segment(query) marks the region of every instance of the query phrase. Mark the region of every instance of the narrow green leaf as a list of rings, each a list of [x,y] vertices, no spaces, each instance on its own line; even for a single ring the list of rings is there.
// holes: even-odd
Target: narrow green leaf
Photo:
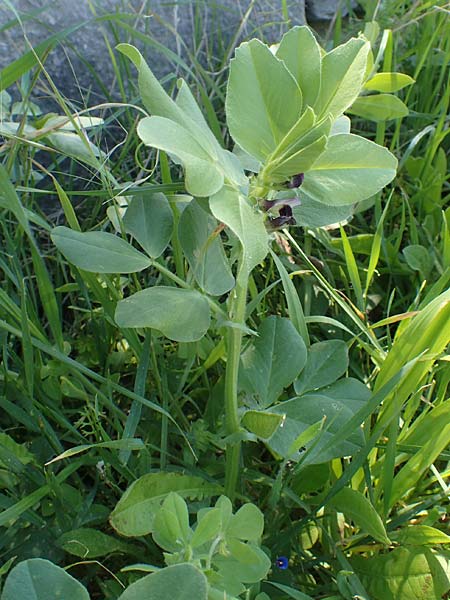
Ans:
[[[302,337],[305,344],[308,347],[310,343],[308,330],[301,302],[294,284],[286,269],[281,261],[275,253],[271,249],[270,253],[274,261],[281,278],[282,283],[287,303],[289,317],[292,323]]]
[[[58,461],[72,457],[91,449],[98,448],[102,448],[126,450],[140,450],[145,447],[143,441],[138,438],[131,438],[129,439],[125,439],[115,440],[90,444],[84,444],[76,446],[65,451],[46,463],[46,466]]]

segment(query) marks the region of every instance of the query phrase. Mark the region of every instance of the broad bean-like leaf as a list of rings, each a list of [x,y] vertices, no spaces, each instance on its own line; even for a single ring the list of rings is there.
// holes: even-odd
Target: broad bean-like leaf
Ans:
[[[433,256],[429,253],[428,249],[421,245],[417,244],[412,244],[403,248],[402,252],[408,265],[411,269],[419,271],[425,275],[425,278],[432,269],[434,265],[434,261]]]
[[[106,232],[80,232],[60,225],[52,230],[51,237],[56,246],[70,263],[86,271],[100,273],[129,273],[141,271],[151,265],[151,260],[120,237]]]
[[[310,393],[281,403],[272,408],[272,412],[285,415],[284,422],[266,443],[277,455],[297,461],[302,456],[298,453],[292,455],[291,451],[293,443],[311,426],[323,421],[323,425],[316,438],[305,444],[307,449],[313,446],[310,452],[304,459],[304,464],[319,464],[337,457],[351,456],[361,448],[364,442],[362,431],[358,428],[349,436],[343,439],[340,432],[344,426],[364,404],[366,400],[360,399],[343,400],[327,396],[325,391]],[[329,445],[328,449],[324,452],[325,445]]]
[[[389,94],[376,94],[357,98],[348,111],[350,113],[372,121],[380,122],[405,117],[409,114],[407,106],[396,96]]]
[[[93,528],[79,528],[63,534],[57,539],[56,544],[72,555],[87,559],[96,558],[114,553],[133,554],[140,552],[140,548],[113,537]]]
[[[349,117],[344,114],[336,119],[332,125],[330,135],[337,135],[342,133],[349,134],[351,130],[351,121]]]
[[[226,532],[227,538],[235,537],[240,540],[258,542],[262,535],[264,527],[264,515],[256,505],[249,503],[245,503],[231,518]]]
[[[200,203],[194,200],[184,209],[180,219],[178,234],[183,251],[188,261],[198,285],[208,293],[214,296],[220,296],[230,290],[234,285],[235,281],[227,258],[224,250],[220,234],[217,230],[218,223],[215,218],[202,207]]]
[[[118,303],[115,315],[115,319],[119,327],[130,328],[149,328],[156,329],[171,340],[182,342],[190,342],[199,340],[204,336],[210,325],[210,309],[207,299],[198,291],[165,286],[156,286],[138,292]]]
[[[216,538],[222,529],[222,511],[217,507],[208,510],[201,519],[199,519],[198,523],[190,542],[191,547],[194,548],[198,547]]]
[[[368,90],[388,93],[392,93],[400,90],[416,82],[414,79],[408,75],[403,73],[387,72],[382,72],[376,74],[365,83],[364,88]]]
[[[430,549],[423,547],[400,547],[384,555],[378,555],[368,558],[354,558],[351,562],[373,600],[440,600],[450,588],[450,582],[442,566]]]
[[[248,543],[241,542],[236,538],[227,539],[227,545],[230,552],[231,556],[223,556],[218,554],[214,557],[213,562],[218,569],[221,576],[228,580],[245,583],[256,583],[265,578],[271,566],[271,562],[268,556],[258,546]]]
[[[352,519],[355,523],[364,533],[368,533],[376,540],[386,545],[392,544],[388,537],[382,520],[378,513],[370,501],[359,491],[348,488],[344,488],[332,498],[328,505],[343,513],[348,518]]]
[[[235,58],[231,61],[226,102],[227,121],[231,136],[238,145],[254,157],[263,161],[276,147],[278,143],[298,120],[302,109],[302,98],[300,89],[295,80],[282,61],[275,57],[266,45],[256,39],[242,44],[236,51]]]
[[[85,138],[83,138],[77,133],[65,131],[58,132],[47,135],[46,138],[50,143],[54,147],[66,156],[70,156],[92,166],[97,169],[101,168],[101,163],[100,159],[104,156],[101,150],[91,142]]]
[[[336,381],[347,370],[349,362],[347,344],[341,340],[329,340],[316,343],[309,348],[305,367],[302,372],[298,380],[295,382],[294,387],[297,394],[302,394],[306,392],[327,386]]]
[[[331,205],[344,205],[356,203],[370,197],[379,191],[396,176],[397,160],[387,149],[359,136],[351,134],[340,134],[329,137],[327,148],[314,164],[311,170],[306,173],[302,189],[316,201]]]
[[[281,162],[277,166],[272,172],[272,181],[278,181],[280,182],[288,180],[292,176],[298,173],[303,173],[310,170],[319,157],[324,151],[327,145],[327,136],[322,136],[310,144],[300,149],[296,152],[288,156]]]
[[[49,600],[49,592],[55,598],[75,600],[89,600],[89,594],[84,586],[63,569],[47,560],[39,558],[33,558],[21,562],[14,567],[9,574],[6,580],[0,600],[17,600],[21,599],[38,600]]]
[[[188,542],[191,532],[189,525],[189,518],[188,509],[185,500],[175,492],[171,492],[164,500],[161,507],[156,514],[153,523],[153,537],[155,542],[166,551],[173,552],[180,551]]]
[[[138,50],[129,44],[119,44],[117,48],[132,60],[138,70],[138,82],[141,95],[144,105],[151,114],[155,116],[164,117],[188,132],[194,138],[197,145],[201,147],[211,163],[209,171],[209,177],[217,180],[218,176],[215,172],[216,166],[229,182],[239,185],[245,185],[246,179],[239,163],[228,151],[222,148],[208,126],[196,101],[185,82],[181,80],[176,102],[169,96],[158,81]],[[204,163],[196,168],[207,173],[208,169]],[[202,187],[201,193],[194,195],[207,195]],[[179,160],[184,164],[183,159],[180,155]],[[195,163],[195,160],[191,159],[190,164]],[[179,128],[174,128],[179,132]]]
[[[117,532],[125,536],[134,537],[148,534],[152,532],[155,515],[163,501],[170,492],[175,492],[184,498],[201,499],[220,494],[221,490],[220,486],[198,477],[174,473],[159,472],[146,474],[138,479],[128,488],[119,501],[110,517],[110,523]]]
[[[155,147],[168,153],[175,162],[182,164],[185,170],[185,183],[187,191],[195,196],[209,196],[221,189],[224,183],[223,173],[203,147],[189,130],[177,123],[165,117],[153,116],[142,119],[138,125],[137,132],[140,138],[146,145]]]
[[[173,229],[173,214],[168,201],[164,194],[160,193],[155,193],[148,195],[141,194],[133,197],[127,209],[123,219],[123,224],[126,232],[133,236],[142,247],[151,257],[156,258],[161,255],[167,246],[171,238]]]
[[[318,202],[302,191],[301,196],[301,205],[293,207],[293,212],[297,225],[312,228],[325,227],[325,226],[342,222],[346,220],[353,215],[354,209],[354,205],[343,205],[341,206],[327,205],[321,202]]]
[[[351,38],[348,42],[333,49],[322,58],[322,84],[318,100],[313,108],[319,116],[330,114],[334,119],[338,117],[352,104],[359,94],[364,79],[370,44],[362,39]]]
[[[248,393],[255,395],[257,400],[261,407],[267,407],[274,403],[285,389],[293,382],[305,365],[307,358],[307,352],[304,340],[289,319],[275,316],[271,316],[264,320],[258,329],[258,336],[255,341],[242,355],[239,377],[240,387]]]
[[[120,600],[207,600],[208,596],[208,584],[206,578],[203,573],[194,566],[186,563],[187,564],[179,564],[167,567],[140,579],[128,587],[119,598]]]
[[[305,105],[313,106],[319,94],[321,85],[321,50],[310,28],[305,26],[297,26],[288,31],[283,37],[276,52],[276,56],[282,60],[297,82],[302,92],[304,106]]]
[[[247,278],[255,266],[263,261],[268,251],[268,235],[265,228],[263,216],[251,206],[247,198],[232,188],[224,186],[220,191],[212,196],[209,201],[211,211],[215,217],[229,227],[238,238],[242,245],[243,257],[238,276]]]
[[[266,439],[270,438],[283,421],[283,416],[278,414],[259,410],[247,410],[244,414],[241,421],[242,425],[249,431],[262,439]]]

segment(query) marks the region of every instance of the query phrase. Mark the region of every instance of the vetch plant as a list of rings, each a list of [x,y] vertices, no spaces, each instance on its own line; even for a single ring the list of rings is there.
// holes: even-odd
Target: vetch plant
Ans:
[[[209,330],[226,328],[226,363],[224,397],[227,439],[225,493],[234,499],[240,466],[241,444],[245,431],[239,396],[239,376],[243,335],[247,334],[246,321],[248,283],[253,270],[265,260],[273,240],[271,230],[297,222],[300,226],[318,218],[321,225],[348,217],[355,204],[377,193],[395,177],[397,161],[387,149],[350,132],[350,120],[342,114],[355,102],[365,82],[370,45],[364,37],[355,38],[325,54],[307,27],[297,27],[285,34],[275,52],[258,40],[242,43],[231,62],[226,101],[227,124],[235,146],[230,153],[213,134],[185,81],[179,81],[175,101],[165,92],[136,48],[122,43],[118,48],[136,65],[143,104],[150,114],[139,122],[137,132],[144,144],[168,154],[184,171],[185,188],[192,198],[187,204],[161,194],[133,196],[122,221],[123,237],[102,231],[84,233],[63,227],[53,229],[52,239],[67,259],[79,268],[98,273],[135,273],[154,266],[168,284],[149,287],[124,298],[118,304],[114,318],[120,328],[153,328],[175,342],[199,341]],[[182,253],[188,267],[187,272],[172,272],[158,260],[170,242],[175,253]],[[253,425],[251,433],[266,439],[268,418],[273,434],[283,419],[275,419],[259,404],[261,433]],[[306,347],[310,346],[306,326],[300,315],[294,326]],[[141,246],[143,253],[124,238],[127,234]],[[227,293],[226,311],[217,299]],[[223,234],[232,250],[226,253]]]

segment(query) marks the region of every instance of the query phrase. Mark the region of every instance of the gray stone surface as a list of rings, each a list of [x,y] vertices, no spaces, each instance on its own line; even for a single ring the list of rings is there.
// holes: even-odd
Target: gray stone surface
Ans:
[[[177,0],[47,0],[9,0],[21,18],[21,23],[10,27],[0,33],[0,69],[28,50],[25,36],[33,46],[55,33],[62,33],[69,28],[79,25],[77,29],[66,35],[46,59],[46,68],[59,88],[68,98],[93,104],[103,98],[99,79],[111,89],[115,89],[114,75],[105,40],[109,39],[113,46],[120,41],[137,43],[155,72],[160,77],[176,69],[176,61],[172,61],[154,44],[139,40],[137,36],[143,34],[169,48],[179,56],[186,58],[190,52],[213,73],[219,68],[219,60],[224,54],[224,45],[255,36],[271,41],[277,41],[289,26],[306,23],[305,0]],[[308,14],[315,18],[329,18],[339,0],[307,0]],[[16,17],[8,5],[0,0],[0,28]],[[101,18],[115,13],[114,20],[110,21]],[[206,44],[216,50],[205,52]],[[111,22],[118,37],[114,39]],[[210,58],[217,55],[217,63]],[[45,97],[45,84],[42,88]]]
[[[306,0],[306,15],[309,21],[325,21],[333,19],[340,8],[342,16],[348,15],[350,3],[353,8],[355,4],[352,0]]]

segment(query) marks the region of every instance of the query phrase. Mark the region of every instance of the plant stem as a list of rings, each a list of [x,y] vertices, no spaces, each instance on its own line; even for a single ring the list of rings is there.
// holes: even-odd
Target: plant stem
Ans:
[[[225,407],[227,436],[239,433],[240,423],[238,412],[238,377],[243,331],[242,327],[245,322],[245,315],[248,280],[242,281],[239,277],[230,302],[230,319],[237,327],[229,327],[227,338],[227,360],[225,380]],[[232,501],[234,498],[238,480],[241,449],[241,441],[233,440],[228,443],[226,450],[226,462],[225,493]]]

